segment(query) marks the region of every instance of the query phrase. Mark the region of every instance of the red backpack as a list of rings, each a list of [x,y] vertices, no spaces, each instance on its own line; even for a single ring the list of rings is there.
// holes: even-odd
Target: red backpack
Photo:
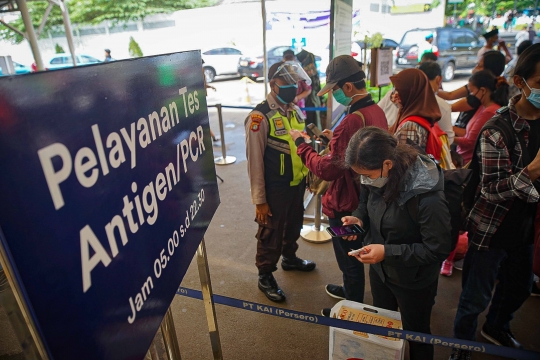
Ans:
[[[441,161],[441,155],[443,144],[440,135],[446,135],[442,129],[436,124],[432,127],[428,120],[422,117],[418,116],[409,116],[403,120],[398,129],[399,130],[407,121],[411,121],[423,127],[428,133],[427,143],[425,151],[428,155],[432,155],[437,161]]]

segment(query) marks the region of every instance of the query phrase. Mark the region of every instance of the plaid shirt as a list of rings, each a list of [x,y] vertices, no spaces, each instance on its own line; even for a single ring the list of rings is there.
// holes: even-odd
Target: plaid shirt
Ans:
[[[410,139],[414,143],[424,150],[426,149],[428,136],[428,131],[418,124],[412,121],[405,121],[396,132],[395,136],[400,144],[407,144],[407,139]]]
[[[540,196],[529,176],[528,169],[523,167],[523,150],[516,134],[525,130],[525,142],[528,147],[528,132],[530,128],[528,122],[516,113],[515,104],[522,95],[517,95],[509,101],[510,116],[516,133],[515,146],[510,153],[504,142],[501,132],[491,129],[484,130],[479,137],[480,146],[477,152],[481,168],[481,180],[479,186],[480,195],[468,217],[468,224],[470,244],[480,250],[485,250],[489,249],[491,239],[501,224],[513,203],[514,199],[518,198],[529,203],[539,202]]]

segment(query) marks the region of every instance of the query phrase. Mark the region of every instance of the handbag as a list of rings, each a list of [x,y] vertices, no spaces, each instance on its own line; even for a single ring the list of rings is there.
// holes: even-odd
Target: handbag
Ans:
[[[316,195],[323,195],[329,187],[330,182],[322,179],[313,173],[314,172],[309,171],[307,175],[306,183],[309,190]],[[320,156],[326,156],[330,151],[328,146],[319,153]]]

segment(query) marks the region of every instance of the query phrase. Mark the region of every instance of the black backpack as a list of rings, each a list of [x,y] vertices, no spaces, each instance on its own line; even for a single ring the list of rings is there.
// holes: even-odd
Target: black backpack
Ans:
[[[443,170],[444,178],[444,191],[450,216],[452,249],[453,250],[457,244],[460,230],[465,230],[466,220],[477,199],[476,192],[480,182],[480,167],[476,151],[479,144],[479,139],[477,139],[472,159],[467,168],[448,170]],[[514,148],[516,143],[514,134],[515,132],[512,124],[508,107],[503,107],[497,110],[497,114],[483,126],[481,132],[487,129],[496,129],[500,131],[504,139],[505,143],[510,150]],[[407,203],[409,213],[415,222],[418,218],[418,198],[416,197]]]
[[[462,228],[462,205],[464,189],[470,181],[473,172],[471,169],[461,168],[463,169],[443,170],[444,178],[444,192],[450,216],[451,232],[451,249],[454,250],[459,237],[459,233]],[[407,202],[407,209],[412,219],[417,223],[418,217],[418,210],[419,206],[418,201],[418,196],[416,196]]]

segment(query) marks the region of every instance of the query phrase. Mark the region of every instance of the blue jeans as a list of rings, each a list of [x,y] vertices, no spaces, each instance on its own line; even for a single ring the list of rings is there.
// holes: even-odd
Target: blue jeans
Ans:
[[[347,301],[363,302],[364,298],[365,282],[364,265],[354,257],[348,255],[348,252],[352,249],[360,249],[363,245],[361,240],[348,241],[344,240],[340,237],[333,237],[332,241],[335,254],[338,265],[343,275],[343,286]],[[329,225],[332,227],[344,225],[340,219],[344,216],[350,216],[351,212],[338,212],[334,211],[334,218],[329,218]]]
[[[464,262],[462,281],[462,289],[454,325],[454,336],[459,339],[474,340],[478,322],[478,317],[487,307],[492,302],[485,320],[489,325],[498,330],[510,330],[509,324],[513,317],[514,312],[518,310],[529,296],[533,279],[532,272],[532,265],[533,245],[509,249],[503,249],[491,248],[487,251],[481,251],[469,246]],[[492,298],[492,292],[495,287],[495,292]],[[499,282],[495,285],[497,278]]]

